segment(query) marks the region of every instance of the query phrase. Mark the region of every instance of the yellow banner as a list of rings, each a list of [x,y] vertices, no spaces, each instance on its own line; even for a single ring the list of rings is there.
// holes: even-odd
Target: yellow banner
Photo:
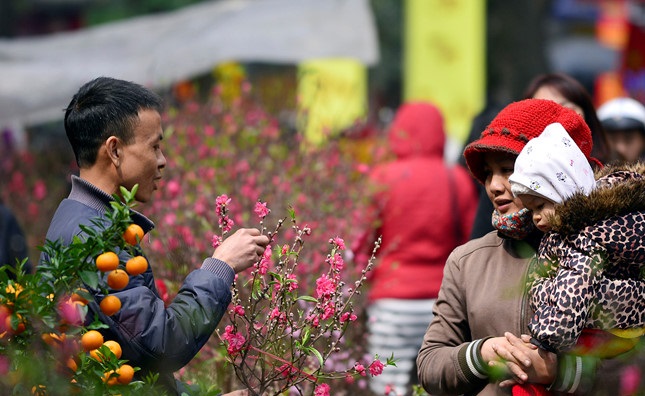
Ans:
[[[485,0],[405,0],[404,31],[404,73],[403,80],[405,100],[430,100],[442,110],[445,120],[447,133],[450,137],[463,143],[466,139],[474,116],[481,111],[485,103],[485,46],[486,42],[485,19],[486,5]]]
[[[300,131],[305,131],[305,137],[308,142],[316,144],[322,143],[327,136],[335,134],[342,130],[351,126],[366,115],[367,75],[366,67],[359,62],[349,59],[321,59],[301,63],[298,68],[298,98]]]

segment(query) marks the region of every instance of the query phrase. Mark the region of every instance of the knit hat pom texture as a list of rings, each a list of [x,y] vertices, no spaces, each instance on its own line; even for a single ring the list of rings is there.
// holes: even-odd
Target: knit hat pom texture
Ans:
[[[592,143],[591,131],[582,117],[572,110],[564,107],[554,101],[541,99],[525,99],[510,104],[500,111],[482,133],[479,139],[469,144],[463,152],[469,169],[473,176],[483,184],[485,181],[486,175],[484,171],[484,155],[488,152],[502,152],[517,155],[529,140],[539,136],[548,125],[554,123],[560,123],[575,142],[588,160],[592,163],[601,166],[599,161],[591,157]]]

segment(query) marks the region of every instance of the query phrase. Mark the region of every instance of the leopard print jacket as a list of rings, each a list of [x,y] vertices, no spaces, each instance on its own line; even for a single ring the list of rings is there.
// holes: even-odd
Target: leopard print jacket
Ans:
[[[643,278],[645,260],[645,162],[629,165],[615,165],[606,167],[596,174],[598,188],[589,195],[577,194],[556,208],[552,221],[553,230],[544,236],[536,257],[532,262],[528,283],[531,305],[535,313],[529,325],[533,337],[548,350],[564,352],[574,347],[582,330],[586,328],[621,329],[645,326],[645,282]]]

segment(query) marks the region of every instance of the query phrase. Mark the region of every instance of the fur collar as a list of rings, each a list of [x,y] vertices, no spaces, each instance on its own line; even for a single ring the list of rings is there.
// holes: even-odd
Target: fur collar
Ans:
[[[585,227],[611,217],[637,211],[645,211],[645,162],[637,162],[630,164],[618,163],[606,166],[595,173],[598,187],[587,196],[581,193],[576,194],[561,205],[556,205],[555,214],[552,220],[552,231],[567,235],[577,233]]]

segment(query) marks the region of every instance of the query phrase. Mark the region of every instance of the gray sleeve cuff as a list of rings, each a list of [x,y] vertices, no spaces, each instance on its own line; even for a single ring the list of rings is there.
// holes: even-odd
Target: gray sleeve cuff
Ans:
[[[591,385],[596,377],[596,370],[599,362],[598,358],[587,356],[561,355],[558,358],[558,372],[555,380],[548,389],[566,393],[571,393],[578,392],[585,393]]]
[[[458,354],[458,361],[464,375],[471,381],[487,379],[488,375],[487,364],[483,360],[481,353],[481,348],[484,342],[487,338],[475,340],[461,348]]]
[[[218,277],[223,279],[227,284],[232,284],[235,276],[235,272],[228,264],[221,260],[212,257],[204,260],[201,268],[210,272],[214,274]]]

